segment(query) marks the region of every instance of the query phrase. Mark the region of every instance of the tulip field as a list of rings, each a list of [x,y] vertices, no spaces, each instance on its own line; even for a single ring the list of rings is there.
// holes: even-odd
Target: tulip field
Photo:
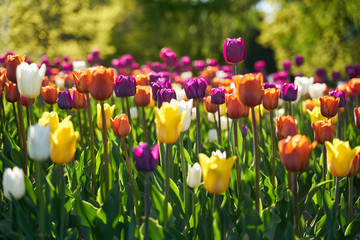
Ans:
[[[360,142],[360,65],[351,66],[352,76],[327,76],[325,69],[317,69],[314,76],[304,76],[296,69],[306,61],[300,54],[284,62],[282,71],[267,74],[265,61],[256,61],[254,73],[240,73],[238,68],[246,59],[246,48],[242,38],[227,38],[223,47],[224,60],[193,60],[188,56],[179,57],[169,47],[160,50],[161,62],[149,62],[145,65],[139,65],[129,53],[112,60],[112,66],[102,66],[98,51],[93,51],[91,61],[70,61],[67,56],[51,60],[45,56],[38,62],[32,63],[27,58],[8,52],[1,63],[0,76],[0,239],[278,239],[360,239],[360,191],[359,164]]]

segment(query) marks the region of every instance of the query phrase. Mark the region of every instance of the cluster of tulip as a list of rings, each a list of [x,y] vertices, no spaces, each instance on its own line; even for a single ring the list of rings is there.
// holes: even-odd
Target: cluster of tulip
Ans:
[[[43,189],[47,190],[49,171],[44,175],[44,168],[51,172],[58,168],[60,178],[52,183],[57,186],[55,191],[62,203],[58,221],[60,228],[53,234],[62,239],[66,237],[69,222],[65,221],[65,215],[69,212],[80,215],[81,220],[97,237],[95,220],[79,213],[84,206],[104,211],[107,203],[118,192],[126,193],[122,186],[130,185],[131,198],[124,200],[129,209],[117,212],[111,223],[116,227],[121,220],[127,226],[129,215],[143,231],[145,239],[150,239],[150,230],[160,224],[167,237],[173,237],[174,224],[180,224],[184,235],[215,237],[216,233],[201,233],[198,218],[206,215],[196,206],[206,206],[208,197],[202,194],[203,190],[213,195],[212,214],[205,213],[214,224],[218,224],[220,212],[219,200],[223,201],[221,208],[232,198],[229,208],[234,214],[233,223],[241,220],[241,215],[249,212],[244,205],[247,200],[243,187],[248,185],[254,214],[261,216],[270,207],[265,198],[265,186],[275,191],[285,184],[292,190],[294,208],[293,213],[294,234],[306,237],[306,231],[301,232],[305,209],[299,212],[298,187],[299,173],[305,172],[310,164],[310,157],[317,144],[323,145],[322,180],[314,189],[334,181],[328,172],[335,177],[334,214],[328,219],[337,219],[339,198],[339,179],[347,176],[349,180],[348,223],[353,219],[353,178],[358,172],[360,146],[351,148],[346,135],[350,127],[342,128],[342,117],[351,125],[350,107],[355,103],[348,100],[360,94],[360,79],[355,78],[332,89],[318,79],[297,76],[291,84],[291,61],[284,61],[284,71],[267,76],[265,62],[260,61],[255,64],[256,73],[239,74],[237,65],[246,59],[246,50],[243,39],[226,39],[223,49],[224,58],[229,65],[221,67],[213,59],[206,64],[201,60],[194,61],[193,66],[199,73],[198,77],[193,77],[190,58],[186,56],[178,61],[175,53],[167,47],[159,52],[164,64],[152,63],[140,68],[128,53],[112,61],[113,68],[98,66],[86,68],[84,63],[63,64],[61,73],[46,66],[50,62],[44,57],[40,69],[36,63],[27,64],[26,58],[13,55],[7,56],[5,69],[0,70],[0,110],[1,134],[3,141],[0,157],[7,168],[3,172],[3,194],[9,199],[21,199],[26,193],[25,182],[36,185],[36,198],[38,210],[39,234],[42,239],[51,237],[45,219],[51,199],[44,198]],[[23,155],[21,164],[17,163],[4,147],[11,137],[13,145],[17,141]],[[83,178],[71,174],[74,163],[85,169],[89,166],[89,173]],[[306,134],[307,112],[310,117],[315,141],[311,142]],[[102,62],[98,51],[94,51],[88,58],[88,62],[96,65]],[[253,151],[247,149],[247,127],[251,122]],[[354,108],[355,126],[360,129],[360,108]],[[181,223],[170,214],[174,206],[180,209]],[[27,132],[26,137],[22,106],[26,106]],[[265,146],[267,128],[270,128],[270,147]],[[93,112],[96,102],[96,121],[98,129],[93,129]],[[236,237],[245,236],[249,230],[246,226],[244,232],[235,230]],[[295,64],[300,67],[304,60],[299,54],[295,59]],[[139,184],[144,191],[144,204],[140,201]],[[287,170],[287,179],[276,173]],[[90,195],[91,201],[85,202],[79,195],[83,197]],[[155,209],[151,210],[150,198],[155,202]],[[251,177],[245,180],[241,177],[251,172]],[[253,156],[252,165],[247,164],[249,156]],[[120,114],[113,118],[114,112],[121,108]],[[49,105],[50,112],[45,111],[45,103]],[[71,123],[71,118],[78,119],[78,123]],[[283,165],[278,164],[277,152]],[[50,158],[54,165],[44,162]],[[333,124],[337,124],[336,138]],[[3,91],[7,101],[4,107]],[[66,198],[75,199],[71,202],[66,202]],[[69,71],[77,65],[80,69]],[[142,118],[137,118],[139,108]],[[13,118],[16,125],[8,123]],[[207,130],[207,137],[200,137]],[[113,134],[107,132],[112,126]],[[183,188],[180,196],[178,186]],[[9,113],[12,106],[13,116]],[[335,220],[336,230],[339,223]],[[28,158],[34,161],[28,164]],[[80,188],[80,182],[86,185]],[[64,176],[64,165],[67,172]]]

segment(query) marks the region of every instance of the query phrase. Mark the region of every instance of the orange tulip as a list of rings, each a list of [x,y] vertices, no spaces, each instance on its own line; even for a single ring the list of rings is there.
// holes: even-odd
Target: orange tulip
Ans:
[[[360,78],[355,78],[351,79],[348,83],[348,87],[350,88],[351,93],[356,95],[360,94]]]
[[[16,83],[8,82],[5,84],[6,88],[6,100],[9,102],[13,103],[17,101],[17,88]]]
[[[354,115],[355,125],[359,130],[360,128],[360,107],[356,108],[354,108]]]
[[[359,154],[357,154],[354,159],[352,163],[352,166],[348,175],[349,176],[353,176],[357,175],[357,174],[359,170]]]
[[[41,93],[44,100],[47,104],[55,104],[58,96],[58,93],[59,89],[54,85],[50,86],[41,87]]]
[[[150,84],[150,79],[149,75],[142,74],[138,74],[140,75],[135,76],[136,85],[138,86],[142,85],[140,86],[149,86]]]
[[[262,88],[263,86],[262,78],[262,74],[260,73],[255,76],[256,75],[249,73],[251,74],[246,74],[242,76],[235,76],[235,80],[236,86],[240,99],[246,106],[251,107],[255,107],[255,106],[260,104],[263,96]]]
[[[29,107],[30,103],[29,105],[29,98],[25,97],[22,95],[20,95],[20,102],[22,106],[23,106]],[[35,101],[35,100],[33,97],[32,102],[33,105]]]
[[[113,92],[113,75],[114,75],[113,71],[109,67],[108,69],[104,67],[96,67],[92,72],[91,83],[90,81],[89,91],[91,95],[95,100],[104,101],[110,98]]]
[[[285,139],[279,140],[278,146],[280,157],[283,164],[288,171],[295,172],[301,172],[307,169],[309,162],[309,157],[312,150],[316,147],[317,143],[315,140],[312,144],[306,136],[298,134],[294,136],[289,136]]]
[[[26,61],[26,56],[21,57],[17,55],[8,55],[6,59],[6,75],[8,79],[9,80],[14,83],[18,82],[17,81],[16,76],[16,69],[19,64],[20,66],[20,63]]]
[[[115,119],[110,118],[110,121],[115,135],[119,137],[125,137],[129,134],[131,130],[131,126],[129,123],[129,122],[128,118],[126,114],[122,114],[117,116],[116,115]]]
[[[215,104],[211,103],[211,96],[207,96],[204,100],[205,107],[207,112],[214,113],[218,110],[218,106]]]
[[[233,119],[237,119],[243,117],[247,117],[249,113],[249,108],[242,103],[237,93],[236,93],[229,95],[227,93],[226,98],[226,113],[229,118]]]
[[[82,93],[81,94],[78,90],[74,89],[72,91],[73,104],[73,108],[78,109],[84,108],[86,106],[87,102],[86,95]]]
[[[145,107],[150,104],[151,99],[151,95],[150,90],[148,86],[145,86],[137,85],[136,89],[136,93],[134,96],[134,101],[136,105],[141,107]]]
[[[262,98],[263,107],[267,110],[272,110],[276,109],[278,105],[278,101],[280,96],[281,90],[279,89],[273,88],[263,89],[263,100]]]
[[[330,118],[334,117],[337,113],[338,108],[340,100],[340,98],[336,98],[332,96],[322,96],[324,97],[320,97],[320,103],[321,115],[325,117]]]
[[[313,100],[309,99],[306,100],[302,102],[303,112],[304,114],[308,112],[305,110],[309,110],[312,111],[316,105],[316,104]]]
[[[292,116],[281,116],[276,119],[276,135],[279,140],[286,138],[289,136],[293,136],[299,133],[295,120]]]
[[[88,70],[81,70],[75,71],[73,72],[73,76],[77,90],[81,93],[89,93],[90,83],[91,83],[92,71],[91,69],[86,69]]]
[[[331,121],[331,120],[326,119],[328,120],[319,120],[312,124],[312,126],[314,133],[314,137],[316,141],[320,144],[324,144],[326,140],[327,141],[332,141],[332,140],[334,136],[334,127]]]

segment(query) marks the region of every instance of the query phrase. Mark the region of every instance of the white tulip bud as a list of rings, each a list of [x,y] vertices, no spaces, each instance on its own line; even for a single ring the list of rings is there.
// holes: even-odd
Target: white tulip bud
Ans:
[[[309,90],[309,87],[313,84],[314,80],[314,78],[312,77],[308,78],[306,77],[302,77],[296,76],[294,82],[295,85],[297,86],[301,86],[301,89],[298,89],[298,95],[303,95],[303,96],[307,94]]]
[[[132,107],[131,109],[130,107],[130,112],[132,120],[133,119],[137,119],[138,117],[138,111],[137,107]]]
[[[191,121],[196,120],[196,107],[193,107],[191,111],[191,120],[193,120]]]
[[[199,163],[196,162],[193,166],[189,165],[188,164],[188,168],[187,185],[192,188],[193,188],[197,187],[201,185],[201,168],[199,164]]]
[[[3,175],[3,190],[5,197],[11,199],[11,197],[18,199],[22,198],[25,194],[25,189],[24,174],[23,170],[17,167],[12,168],[14,169],[8,168],[6,168]]]
[[[27,62],[22,62],[18,65],[16,70],[17,84],[19,91],[24,97],[33,99],[33,98],[37,97],[40,93],[42,81],[45,74],[46,69],[46,65],[42,64],[41,68],[39,69],[36,63],[33,63],[29,65]]]
[[[83,70],[87,68],[86,65],[85,61],[73,61],[72,66],[73,64],[73,71],[79,70]]]
[[[222,152],[218,149],[218,150],[212,152],[212,156],[216,156],[223,160],[227,159],[226,158],[226,151]]]
[[[186,114],[183,120],[181,127],[181,132],[183,132],[189,129],[191,120],[191,114],[193,103],[193,99],[191,99],[188,101],[183,101],[185,100],[178,101],[174,99],[171,99],[170,104],[176,104],[178,107],[178,113],[181,114],[182,112],[186,112]]]
[[[213,122],[215,122],[215,118],[213,113],[208,112],[207,115],[209,122],[215,123]]]
[[[324,92],[326,88],[326,84],[324,83],[316,83],[309,86],[308,92],[309,90],[309,94],[312,99],[315,99],[320,97],[323,96]]]
[[[208,138],[209,142],[216,142],[218,141],[217,130],[215,129],[210,129],[208,134]]]
[[[36,124],[34,125],[29,127],[28,132],[28,153],[31,159],[39,161],[43,161],[49,158],[50,154],[50,126],[43,126]]]

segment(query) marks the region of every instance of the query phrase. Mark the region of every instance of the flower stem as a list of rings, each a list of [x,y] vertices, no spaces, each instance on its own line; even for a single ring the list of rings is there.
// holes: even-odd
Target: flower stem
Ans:
[[[349,225],[352,221],[353,215],[353,178],[354,177],[350,176],[348,178],[348,189],[349,193],[348,202],[348,223]]]
[[[195,202],[195,188],[192,194],[192,207],[193,221],[194,225],[193,223],[194,228],[193,233],[193,239],[195,240],[196,238],[197,226],[196,221],[196,217]]]
[[[101,106],[102,124],[102,132],[104,151],[104,164],[105,182],[105,194],[107,197],[109,190],[109,166],[108,155],[107,136],[107,132],[106,119],[104,105],[104,101],[100,101]]]
[[[45,239],[45,208],[43,196],[42,185],[42,175],[41,162],[39,161],[35,161],[36,182],[36,190],[38,202],[39,219],[40,233],[40,237],[42,240]]]
[[[298,230],[299,220],[299,216],[298,201],[297,184],[297,176],[296,172],[292,172],[293,182],[293,189],[294,207],[294,231],[296,236],[300,235],[299,234]]]
[[[147,126],[145,116],[145,108],[143,107],[141,107],[142,111],[142,116],[143,132],[143,141],[146,142],[148,141],[147,132]]]
[[[186,178],[187,176],[186,165],[185,161],[184,152],[183,139],[184,133],[181,133],[180,136],[179,140],[180,146],[180,153],[182,169],[183,185],[184,196],[184,200],[185,210],[184,208],[185,215],[185,219],[184,219],[188,229],[190,229],[189,221],[188,206],[189,205],[188,198],[188,191]]]
[[[60,229],[59,227],[60,233],[60,238],[61,240],[64,239],[65,221],[65,210],[66,212],[64,205],[65,207],[65,185],[64,174],[63,165],[60,165],[56,164],[58,165],[59,173],[59,178],[60,176],[59,183],[59,188],[60,206]]]
[[[195,100],[196,112],[196,156],[197,158],[199,153],[200,155],[201,151],[201,140],[200,117],[200,112],[199,99],[197,99]]]
[[[80,142],[81,150],[84,151],[84,147],[83,138],[84,140],[83,136],[82,125],[81,118],[80,109],[77,109],[78,117],[79,126],[80,134]]]
[[[84,137],[85,141],[85,145],[83,146],[88,146],[89,144],[89,142],[86,129],[87,129],[86,123],[87,121],[87,117],[86,113],[87,109],[85,108],[83,108],[83,120],[85,123],[85,128],[83,130]]]
[[[170,163],[172,155],[172,144],[166,144],[166,149],[165,168],[165,180],[164,178],[165,184],[165,199],[164,208],[165,206],[164,213],[164,229],[167,229],[168,227],[168,204],[170,196],[170,178],[169,173],[170,175]]]
[[[21,136],[21,128],[20,128],[18,119],[16,109],[14,101],[12,104],[13,112],[13,114],[15,118],[16,128],[17,126],[17,131],[19,138],[19,144],[20,148],[22,148],[22,144],[23,144]]]
[[[289,115],[292,116],[292,108],[291,101],[289,101]]]
[[[89,93],[86,93],[87,105],[88,117],[90,132],[90,144],[91,162],[91,192],[93,196],[95,193],[95,174],[96,166],[94,150],[94,133],[92,117],[91,108],[90,98]]]
[[[333,215],[335,216],[332,216],[336,219],[338,209],[339,195],[339,183],[340,179],[339,177],[335,177],[335,197],[333,207]]]
[[[18,90],[17,91],[17,105],[19,117],[21,134],[20,136],[22,137],[23,145],[22,143],[23,148],[24,162],[24,170],[25,176],[28,176],[28,170],[27,172],[28,165],[27,148],[25,130],[23,118],[22,109],[20,98],[20,94]]]
[[[254,120],[252,121],[253,133],[253,150],[254,154],[255,170],[255,207],[258,212],[259,210],[259,199],[260,195],[259,182],[260,181],[259,176],[260,178],[259,167],[260,163],[259,162],[259,158],[258,139],[258,134],[256,125],[255,110],[253,106],[251,109],[252,119]]]
[[[129,121],[130,127],[132,124],[132,120],[131,116],[130,107],[128,99],[128,97],[125,97],[127,108],[127,113]],[[131,130],[128,136],[129,136],[129,149],[133,149],[133,131],[131,127]],[[130,151],[129,153],[130,159],[132,159],[132,155]]]
[[[336,138],[342,139],[341,138],[341,119],[340,112],[340,108],[338,108],[338,114],[337,112],[338,117],[337,121],[337,125]]]
[[[149,240],[149,225],[150,207],[150,180],[149,173],[145,173],[146,180],[145,187],[145,231],[144,238],[145,240]]]
[[[240,211],[241,193],[241,175],[240,162],[240,158],[237,158],[236,162],[235,160],[236,174],[237,193],[238,202],[237,211],[238,216],[240,216]],[[233,120],[235,121],[233,125],[234,127],[234,131],[235,149],[235,154],[237,157],[238,143],[238,137],[237,120]]]
[[[218,103],[218,141],[220,145],[222,145],[221,126],[221,121],[220,110],[220,106]]]
[[[323,146],[323,174],[322,172],[323,177],[323,181],[326,181],[327,169],[327,154],[325,144]]]
[[[276,169],[275,152],[275,136],[274,121],[274,117],[273,110],[270,110],[270,122],[271,134],[271,138],[272,156],[272,174],[271,183],[274,187],[275,181],[276,175],[275,177]]]
[[[135,215],[138,226],[140,226],[139,213],[138,204],[135,192],[135,185],[133,177],[132,172],[131,164],[128,155],[128,153],[126,145],[125,138],[122,138],[122,141],[123,147],[126,163],[127,168],[129,176],[131,188],[132,190],[133,201],[134,201],[135,212],[134,216]]]
[[[29,98],[29,103],[30,117],[30,121],[31,125],[34,125],[35,123],[33,108],[33,105],[32,100],[33,99]]]

